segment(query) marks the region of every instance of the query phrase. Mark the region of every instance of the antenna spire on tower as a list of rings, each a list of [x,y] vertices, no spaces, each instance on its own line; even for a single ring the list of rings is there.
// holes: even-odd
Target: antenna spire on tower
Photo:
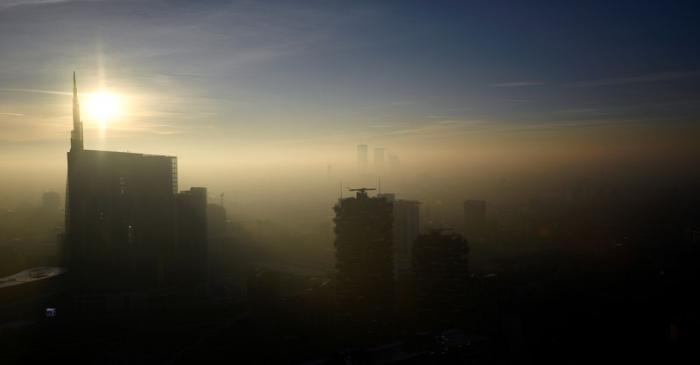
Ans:
[[[71,151],[83,150],[83,129],[82,122],[80,118],[80,110],[78,96],[77,92],[77,88],[76,75],[74,70],[73,73],[73,129],[71,133]]]

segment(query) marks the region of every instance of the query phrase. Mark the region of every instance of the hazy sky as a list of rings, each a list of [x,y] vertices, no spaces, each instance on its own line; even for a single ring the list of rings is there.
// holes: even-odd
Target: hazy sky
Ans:
[[[406,162],[440,149],[474,162],[485,155],[492,159],[553,146],[541,154],[551,155],[569,145],[576,154],[602,158],[610,151],[642,155],[655,148],[692,148],[700,112],[700,10],[694,1],[454,1],[108,1],[1,0],[0,9],[0,163],[3,167],[29,164],[38,157],[64,162],[69,143],[71,72],[76,69],[81,94],[106,89],[120,96],[123,110],[100,140],[96,123],[86,115],[86,148],[104,148],[179,155],[187,167],[187,158],[241,161],[252,156],[283,160],[295,151],[331,161],[318,152],[338,148],[354,159],[354,144],[384,145],[405,157]]]

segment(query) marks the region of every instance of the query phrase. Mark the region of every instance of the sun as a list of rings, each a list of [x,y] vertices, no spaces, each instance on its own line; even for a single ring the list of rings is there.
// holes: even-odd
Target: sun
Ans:
[[[86,104],[86,110],[90,118],[100,123],[103,128],[121,112],[121,102],[119,97],[115,94],[105,91],[99,91],[89,95]]]

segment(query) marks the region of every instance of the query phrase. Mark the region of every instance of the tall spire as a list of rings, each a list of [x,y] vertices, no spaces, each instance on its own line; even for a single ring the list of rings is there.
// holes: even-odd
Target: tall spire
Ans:
[[[75,71],[73,73],[73,129],[71,133],[71,151],[83,150],[83,128],[82,123],[80,117],[80,110],[77,92],[77,87]]]

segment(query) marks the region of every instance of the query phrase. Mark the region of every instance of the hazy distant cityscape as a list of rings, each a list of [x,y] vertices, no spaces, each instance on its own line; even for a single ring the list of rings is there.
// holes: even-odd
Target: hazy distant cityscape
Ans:
[[[692,319],[692,312],[678,311],[643,314],[645,306],[631,307],[639,300],[660,306],[671,296],[686,303],[691,298],[685,294],[698,273],[692,260],[698,253],[700,231],[694,219],[696,192],[680,187],[651,191],[642,199],[614,186],[579,185],[550,195],[531,195],[527,202],[504,204],[495,209],[483,199],[421,201],[386,189],[401,172],[398,155],[376,146],[371,164],[368,144],[357,145],[357,166],[347,180],[338,179],[329,163],[324,183],[329,190],[337,182],[337,197],[327,194],[328,218],[309,233],[272,220],[241,221],[228,213],[223,192],[216,196],[203,187],[180,190],[177,157],[85,149],[75,73],[73,77],[73,117],[65,199],[57,192],[42,193],[40,205],[26,205],[4,211],[2,218],[2,263],[3,331],[5,340],[18,345],[9,359],[77,358],[81,361],[123,361],[176,362],[218,358],[222,353],[263,362],[329,363],[510,362],[525,356],[553,361],[588,335],[606,341],[598,326],[605,325],[627,336],[615,356],[627,356],[622,349],[666,335],[665,345],[651,342],[653,356],[665,356]],[[27,335],[48,351],[39,353],[25,352],[17,341]],[[647,315],[655,327],[635,327],[636,315]],[[78,356],[70,349],[87,343]],[[145,349],[141,340],[157,336]],[[354,185],[348,182],[370,182],[369,187]],[[551,342],[563,347],[553,351]]]
[[[125,364],[241,363],[246,364],[472,364],[696,363],[700,356],[700,303],[695,292],[700,276],[700,171],[698,161],[700,87],[699,10],[691,2],[420,2],[414,1],[282,2],[11,0],[0,5],[0,364],[70,363]]]

